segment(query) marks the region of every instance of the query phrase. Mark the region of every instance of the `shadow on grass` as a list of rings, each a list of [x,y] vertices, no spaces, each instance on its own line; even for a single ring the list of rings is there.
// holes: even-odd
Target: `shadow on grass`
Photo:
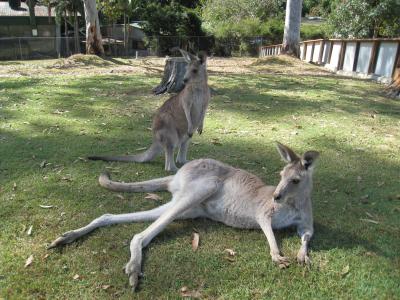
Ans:
[[[358,201],[365,191],[360,189],[354,180],[360,173],[365,174],[365,186],[369,189],[369,180],[385,180],[387,185],[395,184],[399,165],[376,157],[374,153],[365,152],[361,160],[356,149],[349,147],[345,148],[332,138],[321,137],[310,141],[314,149],[322,152],[321,160],[315,174],[314,209],[316,232],[312,248],[315,251],[336,248],[350,249],[360,247],[373,251],[379,255],[393,259],[398,247],[391,244],[393,240],[392,230],[384,224],[376,226],[377,230],[368,232],[360,220],[366,207]],[[84,157],[89,154],[124,153],[124,148],[131,150],[132,140],[124,134],[114,138],[100,137],[93,135],[79,136],[65,129],[61,129],[55,133],[48,136],[31,137],[27,138],[13,133],[7,133],[7,143],[1,146],[0,156],[9,158],[0,162],[0,173],[3,183],[10,187],[14,182],[33,175],[39,175],[46,171],[38,167],[42,160],[74,168],[73,162],[79,157]],[[257,174],[269,184],[276,184],[278,180],[277,173],[283,166],[273,145],[239,140],[235,142],[225,142],[221,147],[210,144],[200,146],[198,150],[203,154],[195,158],[211,157],[248,170]],[[52,182],[45,188],[49,191],[57,190],[66,194],[62,196],[67,202],[69,197],[78,198],[85,197],[79,190],[79,183],[70,183],[77,186],[73,190],[71,186],[60,187],[60,182]],[[159,158],[156,162],[141,166],[145,169],[159,169],[152,178],[169,175],[163,172],[163,158]],[[88,162],[86,172],[92,176],[97,176],[99,166],[111,165],[103,162]],[[331,151],[337,149],[346,153],[339,162],[335,157],[324,156],[324,152]],[[386,199],[388,190],[377,189],[372,191],[371,198]],[[34,149],[41,147],[46,147],[32,160],[30,151],[27,152],[27,147]],[[151,132],[140,135],[138,127],[136,133],[139,140],[147,140],[150,146]],[[1,214],[4,219],[13,218],[12,209],[4,209]],[[110,203],[104,207],[104,212],[116,211],[114,205]],[[292,231],[285,230],[277,234],[280,240]],[[247,153],[240,157],[230,157],[225,153]],[[92,198],[84,206],[98,205],[97,200]],[[93,186],[88,188],[87,192],[98,189],[97,183],[93,182]],[[392,204],[381,203],[382,207],[390,211]],[[112,177],[116,180],[127,177],[126,173]],[[337,195],[326,192],[336,188],[340,188]],[[135,172],[135,163],[130,163],[131,175]],[[268,170],[260,174],[260,168],[267,164]],[[120,207],[119,210],[130,211],[132,207]],[[194,156],[192,151],[194,146],[190,147],[189,152],[190,157]],[[206,229],[208,223],[201,223],[202,228]],[[383,169],[387,177],[381,178]],[[367,238],[358,236],[361,231]],[[323,204],[322,200],[328,200],[329,204]],[[364,169],[368,161],[368,172]],[[85,225],[85,221],[81,221],[81,226]],[[60,233],[66,230],[60,228]],[[310,149],[301,149],[303,152]],[[253,163],[250,167],[247,162]],[[144,180],[151,178],[138,178]],[[368,208],[373,209],[369,204]]]

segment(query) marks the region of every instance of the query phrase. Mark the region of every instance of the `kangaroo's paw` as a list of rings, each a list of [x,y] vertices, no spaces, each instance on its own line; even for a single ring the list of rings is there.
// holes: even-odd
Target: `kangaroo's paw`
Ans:
[[[278,254],[274,255],[272,255],[272,259],[281,269],[286,268],[290,265],[290,262],[288,257],[285,257]]]
[[[56,239],[49,245],[47,249],[49,249],[64,245],[70,243],[74,241],[81,236],[80,234],[74,231],[70,231],[63,233],[61,236]]]
[[[300,250],[297,255],[297,262],[302,265],[310,265],[311,263],[311,261],[309,257],[305,251]]]
[[[125,268],[125,272],[128,276],[129,280],[129,284],[132,286],[132,290],[135,292],[136,289],[140,278],[142,274],[141,273],[141,267],[140,263],[136,262],[136,261],[131,259],[126,265]]]

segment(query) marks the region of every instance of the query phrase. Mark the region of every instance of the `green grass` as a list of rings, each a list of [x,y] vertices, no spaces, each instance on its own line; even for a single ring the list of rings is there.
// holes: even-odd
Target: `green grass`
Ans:
[[[0,299],[53,298],[78,299],[180,299],[180,287],[199,289],[204,299],[297,299],[301,298],[328,299],[400,299],[400,198],[400,154],[400,102],[385,97],[383,87],[373,82],[339,77],[287,58],[263,60],[210,60],[210,84],[215,91],[207,116],[203,136],[196,135],[189,151],[189,159],[205,157],[214,158],[255,173],[269,184],[278,183],[278,172],[284,165],[275,149],[274,141],[285,143],[298,152],[317,149],[322,154],[315,173],[313,198],[315,225],[315,235],[311,245],[312,267],[304,268],[294,262],[300,243],[293,228],[276,233],[283,253],[294,261],[289,269],[281,270],[271,263],[267,242],[261,231],[233,229],[204,219],[174,222],[146,248],[143,270],[145,275],[136,294],[131,293],[122,268],[129,258],[129,241],[134,234],[144,229],[149,224],[129,224],[100,229],[75,243],[58,250],[46,251],[47,244],[63,232],[82,226],[103,213],[119,213],[149,209],[169,200],[169,194],[162,192],[163,201],[144,200],[144,194],[124,194],[123,198],[98,186],[96,177],[107,167],[117,180],[136,181],[165,176],[162,157],[149,164],[89,162],[79,159],[91,154],[113,154],[134,153],[151,143],[151,118],[154,111],[169,96],[153,97],[149,91],[160,81],[161,60],[120,60],[90,67],[86,64],[64,68],[54,61],[0,64]],[[195,229],[200,235],[200,246],[197,252],[191,250],[191,234]],[[237,253],[234,263],[226,259],[225,248],[234,249]],[[23,267],[29,255],[35,256],[31,266]],[[31,225],[33,229],[31,237],[26,232]],[[49,210],[39,205],[54,205]]]

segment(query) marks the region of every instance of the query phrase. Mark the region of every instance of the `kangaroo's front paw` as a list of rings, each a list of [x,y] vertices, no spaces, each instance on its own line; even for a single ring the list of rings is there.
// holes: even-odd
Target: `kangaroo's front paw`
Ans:
[[[297,255],[297,262],[302,265],[310,265],[311,263],[311,261],[309,257],[305,251],[300,250]]]
[[[129,284],[132,286],[132,290],[135,291],[139,281],[139,277],[141,276],[141,268],[140,264],[132,260],[131,260],[126,264],[125,268],[125,272],[128,276],[129,280]]]
[[[272,255],[272,259],[281,269],[286,268],[290,265],[290,262],[288,257],[285,257],[278,254],[274,254],[276,255]]]

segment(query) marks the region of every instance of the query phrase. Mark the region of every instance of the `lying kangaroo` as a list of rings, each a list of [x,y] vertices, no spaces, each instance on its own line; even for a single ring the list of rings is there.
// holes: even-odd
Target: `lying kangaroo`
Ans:
[[[169,98],[158,110],[153,119],[152,132],[153,130],[153,142],[149,149],[142,153],[136,155],[126,156],[90,156],[89,159],[96,160],[134,162],[146,162],[153,159],[164,150],[165,154],[165,171],[176,171],[177,169],[174,160],[174,150],[179,146],[179,150],[176,161],[181,164],[185,164],[189,142],[195,130],[200,134],[202,134],[205,115],[210,97],[210,91],[207,83],[206,54],[202,52],[197,57],[185,51],[180,50],[188,64],[184,78],[185,87],[180,93]]]
[[[274,236],[273,229],[279,229],[293,225],[297,227],[297,231],[301,238],[301,246],[296,257],[299,263],[309,264],[310,260],[308,256],[308,244],[313,234],[313,220],[311,198],[313,169],[315,160],[320,154],[315,151],[308,151],[301,158],[287,147],[278,142],[277,147],[282,158],[288,163],[281,172],[281,180],[277,186],[267,186],[256,176],[243,170],[235,168],[212,159],[198,159],[185,164],[175,175],[136,183],[123,183],[111,181],[107,174],[102,174],[99,179],[100,185],[113,191],[136,192],[149,192],[169,190],[172,194],[172,200],[157,208],[147,211],[115,215],[106,214],[94,220],[89,224],[79,229],[67,232],[52,242],[49,248],[56,247],[73,241],[99,227],[120,223],[154,221],[146,230],[135,235],[131,241],[130,246],[131,257],[125,268],[131,286],[135,291],[141,273],[142,249],[171,222],[177,219],[183,219],[203,217],[224,223],[229,226],[241,228],[261,228],[266,236],[270,247],[270,253],[273,261],[283,267],[289,266],[289,259],[281,255]]]

